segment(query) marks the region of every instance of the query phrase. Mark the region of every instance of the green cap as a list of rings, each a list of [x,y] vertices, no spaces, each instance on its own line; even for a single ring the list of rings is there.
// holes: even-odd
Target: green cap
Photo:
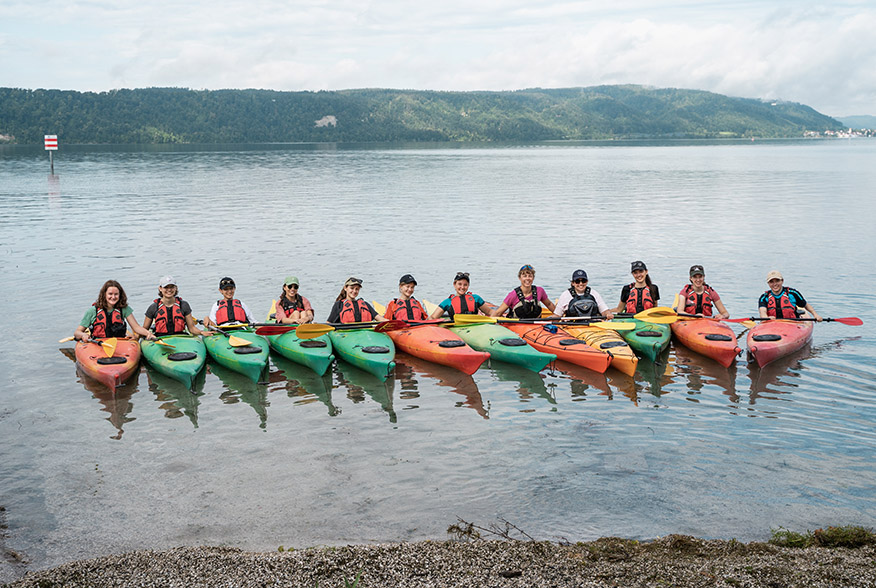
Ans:
[[[295,276],[287,276],[284,281],[284,285],[288,286],[293,284],[297,285],[300,285],[299,282],[298,278]]]

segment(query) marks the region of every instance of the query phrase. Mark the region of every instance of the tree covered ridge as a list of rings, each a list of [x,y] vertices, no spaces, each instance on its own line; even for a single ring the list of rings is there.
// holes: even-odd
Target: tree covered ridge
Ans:
[[[581,88],[459,92],[371,89],[307,92],[284,92],[268,90],[193,90],[177,88],[124,89],[98,93],[57,90],[0,88],[0,140],[24,144],[42,143],[43,134],[58,134],[63,143],[214,143],[452,141],[523,141],[687,137],[799,137],[805,132],[841,129],[841,123],[802,104],[730,97],[705,91],[623,85]]]

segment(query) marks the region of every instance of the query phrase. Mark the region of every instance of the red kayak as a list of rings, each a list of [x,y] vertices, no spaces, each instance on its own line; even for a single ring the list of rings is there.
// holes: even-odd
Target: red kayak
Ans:
[[[476,351],[467,345],[459,335],[445,328],[434,325],[420,325],[397,330],[389,330],[384,333],[389,336],[398,349],[415,357],[439,364],[455,368],[469,375],[474,373],[491,355],[486,352]]]
[[[572,336],[561,328],[556,327],[556,332],[546,329],[546,325],[539,325],[502,321],[501,325],[512,331],[537,350],[546,353],[555,355],[558,359],[584,367],[599,373],[603,373],[608,369],[612,356],[608,353],[587,345],[583,340]]]
[[[108,358],[101,344],[90,342],[77,342],[75,349],[75,353],[77,364],[86,375],[102,383],[113,391],[133,375],[139,366],[140,352],[139,342],[124,338],[119,338],[112,356]]]
[[[724,367],[731,366],[741,351],[735,334],[729,326],[719,320],[702,318],[687,320],[679,320],[671,325],[672,333],[683,345],[700,354],[715,360]]]
[[[813,322],[786,320],[772,320],[761,322],[750,330],[747,336],[747,343],[749,360],[754,359],[762,367],[803,347],[810,341],[814,326]]]

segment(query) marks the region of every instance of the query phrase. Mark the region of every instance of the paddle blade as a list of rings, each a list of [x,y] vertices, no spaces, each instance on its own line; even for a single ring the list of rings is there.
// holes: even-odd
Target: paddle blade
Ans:
[[[61,343],[63,343],[75,340],[75,337],[71,336],[59,340],[58,342]]]
[[[758,324],[754,321],[746,320],[739,322],[748,329],[754,328]]]
[[[668,316],[654,315],[656,316],[641,317],[637,315],[636,318],[645,322],[656,324],[672,324],[676,322],[681,318],[676,315]]]
[[[259,327],[255,331],[256,334],[264,336],[279,335],[298,329],[298,325],[291,325],[271,325]]]
[[[102,341],[100,343],[107,357],[112,357],[116,348],[118,342],[117,338],[113,337],[114,338],[109,338]]]
[[[389,320],[381,323],[375,326],[373,330],[376,332],[382,332],[393,331],[406,328],[410,325],[404,321],[398,320]]]
[[[324,324],[305,324],[300,326],[296,329],[296,333],[300,339],[312,339],[328,333],[335,330],[332,326]]]
[[[671,308],[658,306],[659,307],[652,307],[634,315],[634,318],[641,320],[647,320],[651,318],[676,317],[679,315]]]
[[[168,343],[160,339],[157,339],[153,341],[153,342],[158,345],[171,349],[175,349],[175,346]]]
[[[589,326],[605,329],[619,331],[634,330],[636,327],[635,323],[629,322],[615,322],[601,321],[599,322],[594,322],[589,324]]]
[[[857,317],[841,317],[839,318],[832,318],[824,319],[825,321],[840,322],[840,323],[852,326],[859,326],[863,325],[863,320]]]
[[[495,317],[489,317],[484,315],[464,314],[455,314],[454,319],[455,323],[460,325],[471,324],[496,323],[498,319]]]
[[[229,344],[233,347],[241,347],[250,346],[252,343],[246,339],[232,335],[228,336]]]

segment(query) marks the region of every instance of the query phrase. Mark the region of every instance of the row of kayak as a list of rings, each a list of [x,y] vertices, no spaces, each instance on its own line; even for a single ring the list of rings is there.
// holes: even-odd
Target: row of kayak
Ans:
[[[134,373],[141,355],[158,371],[191,387],[209,355],[215,361],[258,382],[267,366],[270,349],[322,376],[337,357],[384,380],[394,373],[396,349],[425,360],[455,368],[471,375],[488,359],[515,364],[537,372],[559,359],[603,374],[611,366],[628,375],[634,375],[639,356],[655,361],[674,335],[681,344],[728,367],[741,352],[735,333],[724,322],[708,319],[679,320],[670,326],[629,318],[633,328],[617,331],[590,326],[562,326],[518,322],[411,326],[382,333],[371,329],[342,327],[315,338],[299,338],[295,331],[264,337],[256,334],[250,327],[201,338],[187,335],[172,335],[161,338],[161,343],[119,339],[111,357],[107,357],[102,345],[95,342],[78,342],[76,348],[77,362],[86,374],[114,389]],[[813,323],[788,321],[768,321],[755,326],[747,335],[748,358],[763,366],[804,346],[811,339]]]

